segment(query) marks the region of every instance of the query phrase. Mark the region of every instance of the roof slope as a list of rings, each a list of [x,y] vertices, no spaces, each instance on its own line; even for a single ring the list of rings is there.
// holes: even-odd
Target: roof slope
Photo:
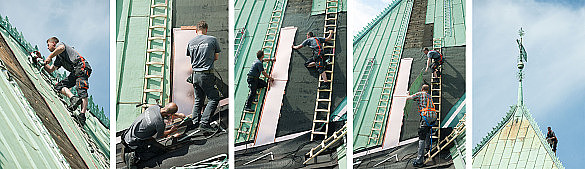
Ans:
[[[527,108],[523,106],[511,106],[511,109],[504,118],[473,150],[473,168],[497,167],[514,168],[564,168],[546,141],[544,135],[540,132],[537,124],[531,116]]]
[[[18,106],[24,106],[19,109],[32,109],[39,121],[35,122],[44,126],[26,125],[28,124],[24,119],[21,124],[30,130],[25,131],[21,131],[23,135],[28,132],[41,131],[47,131],[53,141],[47,140],[47,137],[40,137],[43,133],[33,134],[44,139],[36,141],[42,141],[54,145],[50,148],[59,149],[64,158],[59,158],[59,163],[68,163],[69,167],[76,168],[105,168],[109,167],[109,129],[102,124],[110,122],[100,120],[96,115],[104,116],[102,111],[98,111],[98,106],[91,102],[89,109],[91,115],[87,117],[87,124],[82,128],[70,117],[70,113],[66,108],[66,102],[63,96],[54,92],[53,87],[57,80],[64,78],[64,75],[57,73],[48,74],[31,63],[29,53],[38,49],[31,46],[15,28],[10,25],[6,18],[0,21],[1,28],[0,30],[3,53],[0,57],[11,78],[15,80],[18,90],[13,90],[23,92],[17,97],[24,97],[22,104],[11,104],[16,111]],[[13,151],[2,151],[3,153],[26,154],[24,149],[10,149]],[[5,136],[9,135],[13,132],[17,132],[23,138],[14,125],[14,130],[6,130]],[[32,141],[30,143],[36,151],[42,151],[43,148],[35,147]],[[35,138],[30,136],[28,139],[16,139],[21,142]],[[5,115],[9,115],[10,111],[6,111]],[[13,144],[9,140],[6,145]],[[35,117],[29,116],[34,121]],[[28,159],[28,162],[33,162],[33,160]],[[9,91],[2,91],[9,94]],[[33,151],[28,152],[34,155]],[[16,118],[10,120],[19,120]],[[21,165],[27,165],[22,162]]]

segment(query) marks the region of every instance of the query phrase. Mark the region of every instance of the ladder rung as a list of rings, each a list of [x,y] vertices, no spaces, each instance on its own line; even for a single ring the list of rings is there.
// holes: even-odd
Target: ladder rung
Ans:
[[[148,40],[164,40],[167,38],[163,36],[156,36],[154,37],[149,37]]]
[[[251,121],[245,120],[241,120],[242,123],[254,123]]]
[[[164,15],[160,14],[162,15],[151,15],[150,18],[154,18],[161,17],[166,18],[167,16],[168,15]]]
[[[149,29],[162,28],[166,29],[166,26],[162,25],[152,25],[154,26],[150,26]]]
[[[328,123],[328,121],[326,120],[315,120],[312,122],[317,123]]]
[[[162,93],[162,89],[146,89],[145,88],[144,93],[148,93],[153,92]]]
[[[162,62],[147,62],[146,65],[164,65],[164,63]]]
[[[163,49],[149,49],[146,51],[150,53],[153,52],[165,52],[165,50]]]
[[[315,109],[316,112],[329,112],[329,109]]]
[[[156,4],[151,6],[151,8],[160,7],[167,7],[167,4],[166,3],[162,3],[160,4]]]
[[[324,132],[312,131],[312,134],[318,134],[325,135],[328,133]]]
[[[330,102],[332,100],[330,99],[317,99],[317,101],[326,101]]]
[[[163,76],[161,75],[146,75],[145,78],[163,78]]]

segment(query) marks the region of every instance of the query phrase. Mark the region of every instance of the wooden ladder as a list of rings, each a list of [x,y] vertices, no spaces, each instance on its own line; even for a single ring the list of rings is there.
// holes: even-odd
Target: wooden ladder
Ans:
[[[431,161],[435,156],[439,154],[439,152],[446,148],[451,143],[456,140],[457,137],[463,134],[466,130],[465,122],[466,120],[466,115],[464,115],[459,121],[455,128],[454,127],[452,132],[442,140],[440,140],[438,144],[434,145],[433,146],[429,152],[425,155],[427,157],[425,161],[425,164]],[[457,153],[461,153],[458,146],[457,149]],[[464,156],[460,156],[463,157],[464,160]]]
[[[312,159],[330,147],[339,140],[345,136],[346,136],[347,132],[347,122],[342,128],[334,133],[333,134],[332,136],[324,140],[318,145],[310,150],[305,156],[307,157],[303,164],[306,164]]]
[[[241,49],[245,40],[245,38],[247,31],[245,28],[241,28],[243,29],[239,29],[236,33],[236,35],[234,43],[235,54],[234,55],[234,63],[236,63],[238,58],[241,51]]]
[[[334,72],[333,73],[336,39],[337,24],[338,14],[338,10],[339,4],[338,0],[326,0],[326,6],[324,32],[324,37],[327,37],[329,35],[328,31],[333,29],[333,34],[332,39],[328,42],[324,42],[323,50],[324,52],[324,56],[331,61],[327,64],[326,62],[325,69],[326,67],[325,73],[329,80],[329,88],[321,89],[321,86],[325,84],[324,80],[320,74],[319,79],[317,93],[315,110],[312,128],[311,133],[311,141],[313,141],[317,135],[321,135],[325,140],[327,137],[329,120],[331,111],[331,100],[333,84]],[[324,127],[324,131],[320,131],[321,127],[322,126]]]
[[[361,101],[361,99],[366,89],[369,79],[372,70],[375,64],[375,58],[372,58],[368,59],[367,64],[366,66],[362,72],[357,85],[356,86],[354,94],[353,105],[353,110],[354,114],[356,113]]]
[[[382,140],[380,138],[383,134],[384,124],[386,121],[387,112],[390,110],[390,106],[392,97],[392,93],[394,89],[395,85],[396,76],[397,74],[403,47],[402,46],[404,43],[412,9],[413,4],[413,0],[408,0],[407,5],[405,9],[405,13],[402,17],[395,44],[392,52],[390,56],[390,62],[387,71],[381,94],[377,106],[374,116],[372,126],[370,133],[368,137],[368,144],[380,144]]]
[[[271,15],[270,21],[263,41],[263,45],[262,49],[264,52],[264,58],[273,58],[273,54],[275,54],[275,48],[277,44],[280,27],[284,13],[286,2],[285,0],[280,0],[282,1],[277,1]],[[254,123],[257,117],[257,112],[261,111],[262,104],[257,103],[263,102],[265,91],[266,93],[266,87],[257,91],[256,99],[257,101],[253,102],[253,111],[249,111],[243,110],[239,126],[237,130],[236,140],[243,138],[245,142],[249,140],[254,134],[252,131],[253,126],[258,124]],[[267,63],[262,65],[269,75],[272,68],[272,62]],[[262,80],[266,80],[265,78]]]
[[[431,139],[435,139],[439,140],[441,135],[440,130],[442,116],[441,118],[441,115],[442,85],[442,67],[441,65],[437,67],[437,71],[441,72],[438,76],[435,77],[432,72],[431,75],[431,89],[430,93],[434,108],[436,109],[437,115],[437,121],[436,125],[431,128],[432,133],[431,138]],[[437,38],[433,39],[433,50],[437,51],[438,52],[442,55],[442,39],[440,38]],[[437,144],[438,145],[434,146],[438,148],[437,152],[439,152],[443,149]]]
[[[167,44],[168,8],[168,0],[164,0],[164,3],[157,3],[161,0],[151,0],[150,6],[149,21],[146,56],[144,80],[142,103],[149,103],[149,95],[158,96],[157,103],[155,104],[145,104],[142,108],[143,112],[148,106],[159,104],[164,104],[163,96],[165,72],[165,64],[167,52],[166,50]],[[159,43],[163,45],[153,45],[153,43]]]

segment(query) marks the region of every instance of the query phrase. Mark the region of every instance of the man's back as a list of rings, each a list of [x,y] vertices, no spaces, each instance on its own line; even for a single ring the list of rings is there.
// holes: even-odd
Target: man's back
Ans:
[[[205,71],[213,69],[213,65],[215,58],[215,53],[219,53],[221,50],[218,43],[216,38],[212,36],[204,35],[199,35],[189,41],[187,48],[187,56],[190,56],[191,60],[192,69],[195,71]]]
[[[156,135],[157,138],[161,136],[164,132],[165,126],[164,122],[160,113],[160,107],[156,106],[150,106],[146,111],[138,116],[126,133],[124,137],[124,141],[129,144],[132,145],[133,142],[141,140],[147,139]]]

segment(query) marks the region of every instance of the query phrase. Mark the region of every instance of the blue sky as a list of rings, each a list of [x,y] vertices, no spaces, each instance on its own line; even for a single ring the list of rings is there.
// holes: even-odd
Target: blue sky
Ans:
[[[515,39],[519,37],[517,31],[521,26],[526,32],[524,42],[528,55],[525,71],[524,90],[524,100],[535,120],[539,124],[541,132],[545,132],[547,126],[551,126],[559,139],[557,155],[566,168],[581,168],[585,162],[585,156],[581,155],[585,150],[582,145],[585,139],[585,108],[585,74],[583,70],[585,63],[585,57],[581,51],[585,45],[585,8],[583,2],[571,1],[538,2],[531,0],[511,1],[501,0],[474,1],[473,6],[473,94],[473,143],[474,147],[499,122],[508,110],[510,105],[516,104],[518,84],[516,77],[516,69],[518,51]]]
[[[57,0],[53,1],[41,0],[30,0],[8,1],[4,0],[0,2],[0,13],[3,17],[8,16],[11,24],[24,34],[25,39],[33,45],[38,45],[39,49],[43,56],[48,56],[50,53],[46,47],[46,41],[49,37],[56,36],[63,42],[74,47],[80,54],[86,58],[92,67],[93,71],[89,80],[90,84],[89,94],[93,96],[95,102],[102,107],[109,117],[109,65],[109,5],[109,1],[97,0]]]
[[[352,0],[348,6],[350,14],[349,17],[352,24],[348,24],[351,35],[347,37],[353,39],[353,36],[357,34],[365,26],[370,22],[385,8],[394,0]]]

